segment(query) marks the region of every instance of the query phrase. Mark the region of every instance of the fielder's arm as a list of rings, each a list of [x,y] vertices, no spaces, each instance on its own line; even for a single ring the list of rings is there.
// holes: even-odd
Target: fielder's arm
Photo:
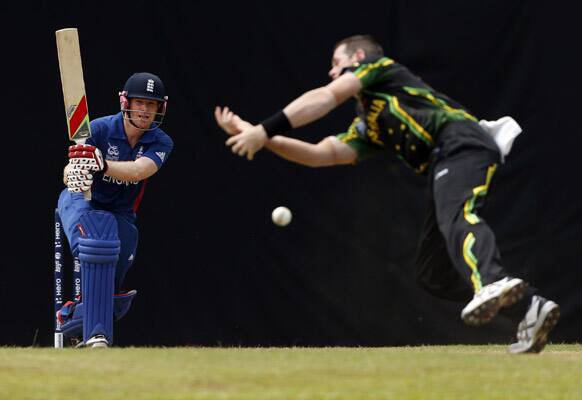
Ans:
[[[304,126],[321,118],[343,103],[349,98],[356,95],[362,88],[361,82],[353,73],[349,72],[344,74],[327,85],[307,92],[302,95],[286,106],[283,110],[293,128]]]
[[[283,109],[283,114],[293,129],[302,126],[319,119],[341,104],[349,98],[356,95],[362,89],[362,83],[353,73],[349,72],[341,76],[326,86],[311,90],[305,93],[292,102]],[[231,137],[226,141],[226,145],[231,147],[232,152],[242,156],[246,155],[247,159],[252,160],[255,153],[261,149],[267,142],[268,136],[264,126],[261,124],[245,128],[239,133]]]
[[[320,167],[355,163],[357,156],[356,151],[347,144],[342,142],[334,136],[330,136],[315,144],[308,143],[303,141],[279,135],[276,135],[267,141],[265,147],[282,158],[300,164],[311,167]]]
[[[279,156],[289,161],[304,165],[311,167],[318,167],[354,163],[357,157],[356,151],[348,145],[342,142],[334,136],[330,136],[316,144],[310,143],[280,135],[276,135],[266,142],[265,147]],[[218,125],[231,136],[239,135],[244,129],[254,126],[248,122],[242,119],[227,108],[216,107],[215,112],[215,117]]]

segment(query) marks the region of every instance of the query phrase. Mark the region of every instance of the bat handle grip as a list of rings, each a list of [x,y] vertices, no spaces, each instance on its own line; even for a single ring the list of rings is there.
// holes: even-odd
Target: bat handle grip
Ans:
[[[92,197],[91,192],[90,190],[83,192],[84,199],[87,201],[90,201]],[[79,139],[74,141],[77,144],[85,144],[86,140],[87,139]]]

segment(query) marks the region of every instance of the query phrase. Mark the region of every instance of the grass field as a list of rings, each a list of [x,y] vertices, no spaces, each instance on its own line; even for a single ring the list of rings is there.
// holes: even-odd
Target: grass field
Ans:
[[[0,348],[0,399],[63,399],[88,400],[121,399],[125,400],[148,399],[176,400],[181,399],[375,399],[529,399],[582,399],[582,345],[551,345],[540,355],[508,355],[504,346],[442,346],[375,348],[126,348],[98,349]]]

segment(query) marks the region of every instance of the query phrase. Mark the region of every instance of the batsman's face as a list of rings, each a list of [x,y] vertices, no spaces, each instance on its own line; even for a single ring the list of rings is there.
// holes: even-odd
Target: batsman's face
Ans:
[[[148,129],[153,121],[158,110],[158,102],[150,99],[132,98],[129,104],[130,113],[130,117],[135,124],[140,128],[144,129]]]
[[[357,57],[355,53],[350,56],[346,51],[346,44],[342,44],[336,48],[333,54],[331,64],[331,68],[328,73],[329,77],[333,80],[337,79],[340,76],[343,69],[352,65],[357,61]]]

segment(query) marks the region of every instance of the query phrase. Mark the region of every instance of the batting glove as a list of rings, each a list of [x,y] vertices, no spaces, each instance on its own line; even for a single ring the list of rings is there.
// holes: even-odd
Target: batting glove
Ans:
[[[69,191],[74,193],[85,192],[90,190],[93,182],[93,176],[90,170],[85,169],[81,168],[79,164],[75,164],[69,163],[70,167],[68,171],[66,176],[67,182],[67,187]]]
[[[107,163],[99,149],[95,146],[83,144],[78,144],[70,146],[68,155],[71,164],[75,165],[77,169],[91,170],[92,171],[105,173],[107,169]]]

